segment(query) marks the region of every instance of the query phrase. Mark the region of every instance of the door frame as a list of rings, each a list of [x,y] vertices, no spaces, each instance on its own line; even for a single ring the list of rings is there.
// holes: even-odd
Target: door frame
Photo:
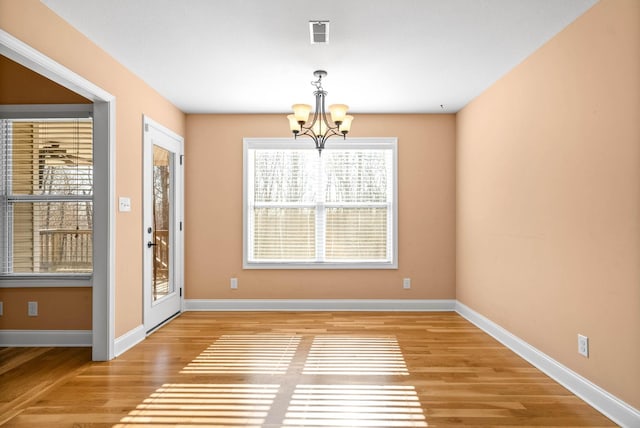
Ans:
[[[115,146],[115,97],[111,94],[6,32],[0,28],[0,54],[92,101],[94,114],[94,216],[92,294],[92,360],[97,361],[106,361],[115,358]]]
[[[178,295],[179,301],[179,313],[184,312],[184,197],[184,138],[147,116],[143,114],[143,153],[142,157],[143,165],[143,179],[142,242],[144,246],[143,251],[143,326],[148,335],[165,323],[166,319],[157,325],[149,325],[148,303],[151,299],[149,286],[149,253],[145,245],[149,238],[146,229],[148,225],[147,212],[150,202],[150,187],[149,176],[153,174],[149,169],[147,157],[152,150],[151,131],[160,132],[174,141],[178,147],[176,154],[173,195],[175,205],[174,210],[174,219],[172,220],[173,234],[170,245],[174,252],[172,260],[173,277],[175,285],[175,291]]]

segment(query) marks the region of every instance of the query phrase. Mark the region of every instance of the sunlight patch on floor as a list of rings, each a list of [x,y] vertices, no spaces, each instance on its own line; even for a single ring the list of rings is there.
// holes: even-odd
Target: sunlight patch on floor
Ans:
[[[366,375],[408,375],[409,373],[400,348],[396,338],[392,336],[377,336],[373,337],[361,336],[316,336],[314,340],[306,360],[303,373],[308,374]]]
[[[153,393],[119,422],[114,428],[123,428],[128,426],[143,425],[151,426],[168,425],[204,426],[219,427],[225,426],[260,427],[264,422],[279,390],[279,385],[265,384],[165,384]]]
[[[409,386],[361,385],[298,385],[292,397],[282,427],[332,427],[428,427],[414,387]]]
[[[264,334],[246,335],[222,335],[182,369],[179,374],[195,375],[199,379],[206,379],[212,375],[231,375],[236,378],[257,375],[279,376],[279,384],[263,383],[251,384],[225,383],[176,383],[166,384],[159,388],[121,420],[117,428],[129,426],[174,426],[249,427],[270,426],[274,423],[279,427],[335,428],[340,427],[427,427],[427,422],[414,387],[405,385],[383,385],[381,376],[409,375],[408,370],[396,336],[319,335],[301,346],[301,336],[286,334]],[[326,375],[333,376],[331,384],[281,384],[280,379],[290,375],[309,375],[318,380]],[[377,381],[366,384],[335,384],[335,375],[346,378],[355,375],[362,380],[367,376],[376,376]]]
[[[212,344],[180,372],[184,374],[204,373],[215,374],[285,374],[295,354],[301,339],[299,336],[291,335],[262,334],[258,335],[223,335]]]

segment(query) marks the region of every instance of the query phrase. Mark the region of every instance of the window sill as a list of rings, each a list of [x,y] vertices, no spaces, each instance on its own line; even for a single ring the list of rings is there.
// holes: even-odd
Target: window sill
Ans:
[[[0,275],[0,288],[62,288],[85,287],[92,287],[92,275],[86,275],[25,275],[15,274],[13,275]]]
[[[366,262],[354,263],[338,263],[324,262],[320,263],[308,262],[302,262],[298,263],[294,262],[271,263],[267,262],[243,262],[243,269],[275,269],[286,270],[297,269],[320,270],[374,270],[387,269],[389,270],[398,269],[397,263]]]

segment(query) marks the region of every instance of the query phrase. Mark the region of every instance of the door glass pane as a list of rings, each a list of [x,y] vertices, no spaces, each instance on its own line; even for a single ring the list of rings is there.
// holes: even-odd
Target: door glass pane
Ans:
[[[153,150],[153,215],[154,247],[152,283],[153,291],[153,302],[173,292],[172,272],[170,272],[170,259],[171,255],[170,246],[172,241],[171,237],[172,203],[172,175],[173,155],[170,151],[154,145]]]

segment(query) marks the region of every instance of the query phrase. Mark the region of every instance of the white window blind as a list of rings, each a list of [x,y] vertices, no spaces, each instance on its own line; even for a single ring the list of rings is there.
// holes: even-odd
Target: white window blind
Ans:
[[[92,119],[0,119],[0,153],[1,177],[0,190],[0,211],[2,215],[0,243],[0,274],[67,274],[88,273],[92,272],[93,174],[93,135]]]
[[[394,139],[350,139],[348,143],[334,142],[319,156],[317,151],[302,141],[245,139],[245,164],[244,267],[253,268],[397,268],[396,221],[396,143]]]

